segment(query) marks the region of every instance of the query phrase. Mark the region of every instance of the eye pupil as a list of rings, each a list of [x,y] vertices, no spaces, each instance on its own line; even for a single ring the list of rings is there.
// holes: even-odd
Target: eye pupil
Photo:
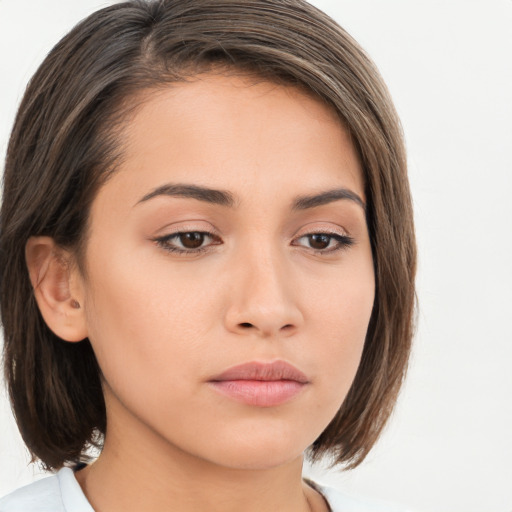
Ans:
[[[330,242],[331,237],[329,235],[321,234],[312,234],[314,235],[309,235],[309,238],[310,246],[315,249],[324,249],[328,247]]]
[[[199,247],[203,244],[205,236],[203,233],[197,232],[189,232],[180,234],[180,241],[185,248],[190,249],[194,249]]]

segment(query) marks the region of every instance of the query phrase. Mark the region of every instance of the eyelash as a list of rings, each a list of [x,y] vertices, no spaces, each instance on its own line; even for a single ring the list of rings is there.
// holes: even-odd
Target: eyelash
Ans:
[[[205,231],[181,231],[153,239],[158,246],[171,253],[181,255],[192,255],[204,253],[209,251],[213,245],[219,245],[222,243],[217,235],[211,232]],[[325,236],[329,238],[329,246],[332,240],[338,241],[337,247],[332,248],[320,249],[308,248],[316,254],[325,254],[334,253],[348,248],[355,243],[354,239],[347,235],[341,235],[336,233],[320,231],[306,234],[299,237],[295,240],[315,236]],[[193,249],[184,249],[171,245],[170,242],[186,234],[197,234],[219,241],[210,244],[204,247],[200,247]]]
[[[221,240],[218,236],[211,232],[203,231],[179,231],[172,234],[163,236],[164,237],[155,238],[154,241],[160,247],[169,252],[178,254],[183,255],[198,254],[203,253],[209,251],[212,245],[220,245],[220,243],[211,244],[205,247],[199,247],[195,249],[182,249],[178,247],[170,245],[169,242],[174,239],[178,239],[179,237],[188,234],[199,234],[214,239]]]

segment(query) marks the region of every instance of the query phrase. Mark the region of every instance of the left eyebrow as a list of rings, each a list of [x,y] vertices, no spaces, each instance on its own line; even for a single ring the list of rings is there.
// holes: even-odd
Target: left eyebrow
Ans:
[[[359,195],[351,190],[344,188],[339,188],[337,189],[330,190],[316,194],[297,197],[294,201],[292,207],[293,210],[304,210],[321,206],[340,200],[349,200],[354,202],[357,204],[366,212],[366,205]]]

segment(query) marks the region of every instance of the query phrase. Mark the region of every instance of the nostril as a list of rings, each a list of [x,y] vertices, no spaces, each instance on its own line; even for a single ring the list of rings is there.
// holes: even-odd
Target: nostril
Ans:
[[[246,328],[250,328],[254,326],[250,323],[246,322],[242,323],[241,322],[240,326]]]

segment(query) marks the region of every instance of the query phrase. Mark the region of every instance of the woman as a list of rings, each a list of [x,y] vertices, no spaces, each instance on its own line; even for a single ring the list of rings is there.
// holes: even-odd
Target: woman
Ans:
[[[30,83],[19,111],[8,148],[1,219],[1,301],[7,383],[20,431],[35,460],[59,473],[0,500],[0,510],[223,510],[336,511],[365,506],[301,478],[303,453],[315,460],[329,453],[338,464],[354,467],[364,459],[388,419],[404,374],[411,340],[414,297],[415,246],[405,158],[399,123],[379,74],[357,44],[327,16],[302,1],[130,1],[98,11],[79,24],[51,52]],[[95,444],[102,450],[93,464],[86,451]]]

